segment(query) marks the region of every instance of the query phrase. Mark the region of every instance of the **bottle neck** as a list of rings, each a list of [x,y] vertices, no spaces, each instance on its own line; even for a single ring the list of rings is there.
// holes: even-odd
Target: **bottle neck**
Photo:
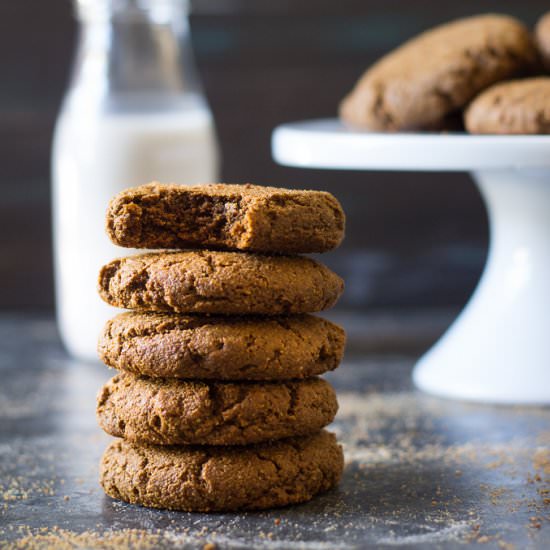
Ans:
[[[87,22],[119,18],[120,19],[142,19],[147,18],[151,21],[159,23],[168,23],[177,19],[185,18],[189,12],[189,0],[74,0],[75,8],[78,17],[81,22]]]
[[[81,29],[80,42],[77,58],[73,86],[87,87],[89,93],[93,91],[109,96],[110,100],[127,107],[143,108],[152,101],[168,104],[189,93],[200,94],[200,87],[195,72],[189,34],[186,0],[76,0]]]

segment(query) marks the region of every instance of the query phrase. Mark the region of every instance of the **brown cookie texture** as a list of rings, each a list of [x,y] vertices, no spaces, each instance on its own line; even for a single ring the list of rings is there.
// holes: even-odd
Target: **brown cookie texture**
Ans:
[[[505,15],[487,14],[454,21],[427,31],[407,42],[375,63],[360,79],[353,90],[340,104],[340,116],[344,122],[354,127],[377,131],[387,131],[439,129],[445,126],[445,120],[454,112],[462,108],[483,89],[497,82],[532,72],[538,64],[538,56],[534,42],[527,28],[516,19]]]
[[[267,509],[305,502],[337,485],[343,472],[343,453],[333,434],[323,430],[315,435],[242,448],[222,447],[162,447],[137,444],[122,440],[114,441],[104,453],[100,467],[100,483],[107,494],[116,499],[149,507],[196,512],[212,512]]]
[[[242,380],[275,380],[302,379],[335,369],[342,360],[345,343],[345,332],[341,327],[324,319],[307,314],[294,316],[270,317],[214,317],[142,312],[125,312],[107,322],[100,337],[98,349],[101,360],[109,366],[120,370],[151,377],[193,379]]]
[[[465,124],[468,131],[474,134],[550,134],[550,77],[540,77],[497,84],[491,87],[477,97],[471,104],[465,114]]]
[[[151,253],[116,259],[102,268],[99,278],[99,294],[106,302],[114,306],[129,309],[230,315],[249,314],[275,315],[317,312],[332,307],[343,291],[343,280],[325,266],[309,258],[297,256],[268,256],[245,253],[214,251],[186,251]]]
[[[550,71],[550,11],[541,17],[537,23],[535,29],[535,40],[543,63],[546,71]]]
[[[193,381],[142,378],[126,373],[120,373],[106,383],[97,396],[97,415],[101,428],[111,435],[137,442],[164,445],[196,444],[201,445],[243,445],[314,433],[330,423],[335,417],[338,408],[335,393],[329,383],[319,378],[285,382],[242,382],[238,383]]]
[[[156,249],[176,249],[199,248],[252,251],[266,253],[274,252],[287,254],[325,252],[339,245],[344,235],[345,216],[337,199],[329,193],[318,191],[284,189],[247,184],[216,184],[193,186],[154,183],[123,191],[110,202],[106,219],[107,234],[115,244],[126,247]]]

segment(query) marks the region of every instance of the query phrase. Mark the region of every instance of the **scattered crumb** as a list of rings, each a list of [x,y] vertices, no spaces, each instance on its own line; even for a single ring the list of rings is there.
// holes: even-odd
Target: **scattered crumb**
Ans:
[[[534,455],[533,460],[533,465],[536,470],[542,471],[543,475],[550,476],[550,449],[537,449]]]
[[[542,525],[541,520],[542,518],[534,516],[532,517],[530,517],[530,526],[531,528],[540,529]]]
[[[168,542],[161,533],[151,533],[145,530],[131,529],[125,529],[117,531],[107,531],[101,534],[89,531],[78,533],[58,528],[52,529],[41,529],[29,532],[13,542],[2,546],[3,550],[73,550],[77,548],[85,548],[91,550],[110,548],[114,549],[155,550],[163,540]]]

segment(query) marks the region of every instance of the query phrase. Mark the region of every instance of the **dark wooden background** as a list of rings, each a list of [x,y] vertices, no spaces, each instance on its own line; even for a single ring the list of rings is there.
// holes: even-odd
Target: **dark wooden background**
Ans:
[[[363,69],[380,55],[421,30],[454,17],[489,11],[507,12],[519,16],[530,26],[550,5],[540,0],[511,1],[365,0],[195,0],[191,23],[198,66],[216,119],[224,157],[223,180],[232,182],[251,181],[265,184],[326,189],[336,194],[348,213],[347,240],[340,250],[324,259],[347,279],[347,294],[342,307],[412,307],[460,306],[467,298],[479,276],[486,255],[487,221],[481,198],[467,175],[366,173],[301,170],[277,167],[270,158],[270,132],[280,122],[298,119],[334,116],[339,99],[349,90]],[[50,231],[49,162],[52,129],[69,73],[75,38],[75,25],[69,0],[12,0],[0,2],[0,175],[0,309],[47,309],[53,306],[52,260]]]

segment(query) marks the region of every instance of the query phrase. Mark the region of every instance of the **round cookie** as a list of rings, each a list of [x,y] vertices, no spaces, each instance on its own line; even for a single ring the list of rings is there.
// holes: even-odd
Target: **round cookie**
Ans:
[[[238,383],[189,381],[141,378],[127,373],[120,373],[106,383],[98,395],[97,404],[98,421],[103,430],[114,436],[137,442],[161,445],[198,444],[207,445],[244,445],[314,433],[334,420],[338,407],[334,391],[329,383],[319,378],[275,383],[242,382]]]
[[[330,193],[320,191],[292,190],[246,184],[217,184],[193,186],[171,185],[153,183],[123,191],[110,202],[106,220],[107,233],[115,244],[132,248],[169,249],[206,248],[263,252],[294,253],[325,252],[339,245],[344,235],[345,216],[339,203]]]
[[[443,126],[447,117],[467,104],[477,93],[496,82],[529,72],[537,63],[537,52],[529,31],[516,19],[503,15],[489,14],[457,20],[427,31],[409,41],[374,64],[360,79],[353,90],[343,101],[340,107],[340,115],[344,122],[356,127],[377,131],[392,131],[422,129],[436,129]]]
[[[207,512],[268,509],[307,501],[317,494],[329,490],[339,482],[343,469],[343,453],[333,434],[322,431],[312,436],[285,440],[267,444],[242,448],[221,447],[158,447],[135,444],[121,440],[113,442],[104,453],[100,467],[100,482],[107,494],[114,498],[150,507],[195,512]]]
[[[130,309],[233,315],[246,314],[261,314],[272,315],[316,312],[329,308],[337,301],[343,290],[343,280],[325,266],[309,258],[298,256],[265,256],[246,253],[211,251],[186,251],[150,253],[117,259],[102,267],[99,278],[99,293],[106,302],[114,306]]]
[[[535,40],[543,63],[546,70],[550,72],[550,11],[540,18],[535,27]]]
[[[282,380],[307,378],[335,369],[342,360],[345,342],[345,334],[342,328],[324,319],[307,314],[287,317],[212,317],[162,313],[126,312],[107,322],[100,337],[98,349],[101,360],[111,367],[141,375],[164,378],[210,379],[225,380]]]
[[[473,101],[465,113],[465,124],[468,131],[473,134],[550,134],[550,77],[540,77],[497,84],[486,90]]]

